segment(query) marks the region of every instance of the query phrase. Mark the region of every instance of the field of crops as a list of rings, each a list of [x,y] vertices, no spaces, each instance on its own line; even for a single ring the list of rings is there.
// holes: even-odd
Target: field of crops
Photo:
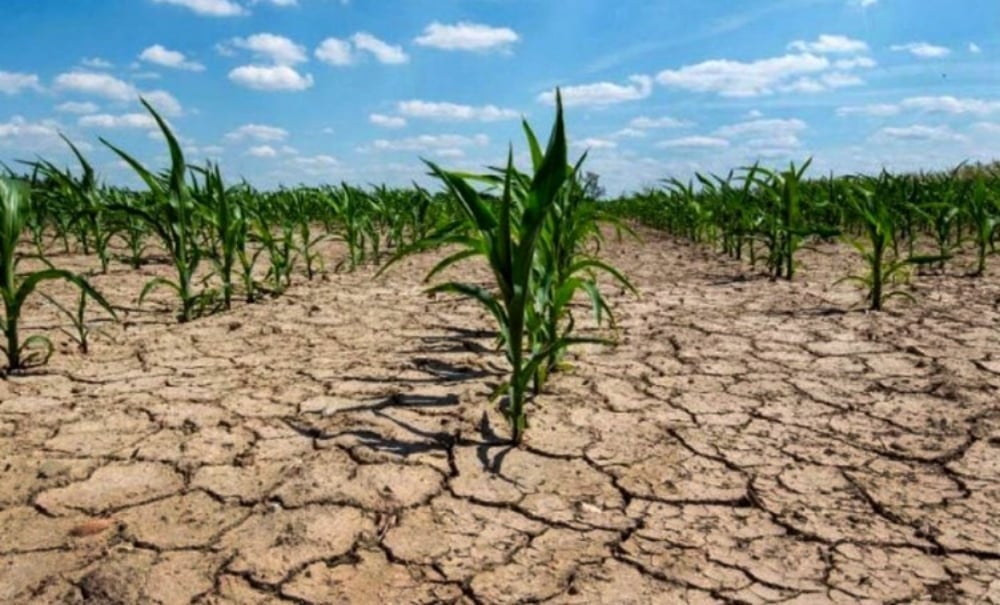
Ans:
[[[79,165],[67,170],[44,160],[10,168],[0,183],[0,288],[4,300],[0,393],[0,603],[1000,603],[1000,282],[994,254],[1000,231],[1000,173],[988,166],[961,166],[948,173],[818,177],[805,162],[787,167],[746,166],[606,201],[595,200],[583,176],[587,160],[570,156],[559,103],[551,133],[524,128],[529,169],[515,168],[514,153],[481,174],[458,173],[428,162],[436,189],[357,188],[346,184],[265,191],[227,180],[217,165],[188,166],[179,143],[151,106],[172,159],[167,167],[148,167],[105,140],[146,184],[135,192],[106,185],[74,146]]]

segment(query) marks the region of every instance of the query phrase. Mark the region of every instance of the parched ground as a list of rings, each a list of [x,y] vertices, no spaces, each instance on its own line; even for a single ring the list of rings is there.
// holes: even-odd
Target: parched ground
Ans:
[[[180,326],[164,313],[129,313],[125,323],[104,328],[87,357],[72,351],[65,337],[45,369],[0,382],[0,603],[633,603],[1000,603],[1000,280],[996,271],[981,281],[950,275],[918,278],[919,307],[898,302],[889,313],[843,312],[860,296],[849,287],[830,285],[854,264],[846,248],[828,245],[802,254],[802,279],[792,284],[769,282],[714,254],[647,233],[645,243],[612,244],[608,256],[634,279],[642,298],[612,293],[620,323],[620,347],[585,346],[534,404],[526,444],[511,450],[504,421],[487,400],[502,376],[488,321],[472,302],[423,296],[420,279],[435,257],[411,258],[375,281],[370,270],[297,285],[283,297]],[[157,265],[138,272],[119,266],[94,280],[117,304],[129,305]],[[29,326],[53,327],[56,320],[38,298],[29,311]],[[80,267],[85,259],[61,257],[58,262]]]

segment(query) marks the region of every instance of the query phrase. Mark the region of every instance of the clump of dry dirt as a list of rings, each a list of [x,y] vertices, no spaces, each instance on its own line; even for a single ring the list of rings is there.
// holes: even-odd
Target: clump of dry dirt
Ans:
[[[371,269],[297,285],[281,298],[179,326],[166,311],[134,311],[97,338],[88,357],[75,353],[66,338],[47,368],[0,383],[0,602],[9,603],[682,603],[1000,603],[1000,366],[997,273],[980,280],[944,275],[919,277],[919,306],[902,305],[887,313],[844,312],[860,295],[849,288],[830,285],[854,266],[847,249],[828,245],[802,254],[801,280],[791,284],[764,280],[710,252],[645,233],[646,242],[611,245],[609,255],[643,291],[640,300],[612,291],[619,322],[619,347],[587,346],[533,404],[527,442],[516,450],[504,444],[504,419],[486,403],[503,374],[487,318],[470,302],[424,296],[420,279],[436,258],[412,258],[375,281]],[[154,264],[137,272],[118,266],[93,281],[117,304],[130,306],[145,280],[169,269]],[[38,302],[28,310],[29,328],[52,328],[59,320]],[[84,268],[89,260],[64,256],[59,263]],[[486,279],[476,268],[464,268],[465,277]]]

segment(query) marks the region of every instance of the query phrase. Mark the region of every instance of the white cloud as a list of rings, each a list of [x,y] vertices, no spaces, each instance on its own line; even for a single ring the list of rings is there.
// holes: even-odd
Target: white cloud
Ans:
[[[348,41],[335,38],[327,38],[317,47],[314,53],[317,59],[328,64],[338,66],[343,66],[351,64],[354,60],[350,43]]]
[[[575,141],[573,144],[574,147],[594,150],[603,149],[613,149],[618,146],[616,142],[611,140],[596,138],[586,138],[579,141]]]
[[[968,51],[973,54],[980,54],[982,51],[979,45],[973,42],[970,42],[968,46]]]
[[[951,96],[922,96],[906,98],[896,104],[876,104],[864,106],[852,106],[842,107],[837,110],[838,116],[862,115],[880,117],[896,116],[906,110],[927,113],[943,113],[955,115],[962,115],[967,114],[983,116],[1000,112],[1000,100],[988,100],[973,98],[959,98]]]
[[[108,74],[91,72],[74,71],[57,75],[54,82],[55,89],[106,98],[114,101],[129,102],[137,102],[141,94],[159,113],[169,116],[177,116],[182,114],[182,106],[174,96],[164,90],[157,90],[141,92],[132,85]],[[65,103],[62,107],[68,107],[72,109],[61,109],[61,111],[73,112],[73,108],[79,110],[85,107],[89,108],[93,104],[75,103]]]
[[[865,42],[840,35],[821,34],[816,41],[808,42],[801,40],[794,41],[788,45],[788,49],[804,53],[831,54],[860,53],[867,52],[869,48]]]
[[[730,142],[724,138],[704,136],[690,136],[667,140],[657,143],[655,147],[673,149],[671,148],[704,149],[715,149],[726,148],[730,146]]]
[[[205,69],[203,65],[197,62],[189,61],[184,54],[178,51],[170,50],[159,44],[156,44],[143,50],[139,57],[141,60],[166,67],[183,70],[199,72]]]
[[[66,102],[55,107],[56,111],[64,113],[81,114],[86,114],[95,113],[100,110],[99,106],[94,103],[88,102]]]
[[[834,67],[839,70],[848,71],[858,68],[874,68],[878,63],[872,58],[863,56],[847,59],[841,59],[834,62]]]
[[[633,118],[629,123],[629,128],[645,130],[648,129],[671,128],[676,128],[685,127],[693,125],[692,123],[679,120],[669,117],[652,118],[644,116]]]
[[[291,159],[291,164],[306,174],[312,176],[321,176],[326,175],[332,170],[340,166],[341,162],[332,156],[322,154],[313,156],[302,156]]]
[[[422,118],[446,121],[474,121],[489,122],[510,119],[515,119],[520,115],[515,110],[498,107],[494,105],[474,106],[443,102],[431,102],[419,100],[411,100],[398,103],[398,109],[401,114],[414,118]]]
[[[260,58],[271,61],[277,65],[294,65],[308,60],[305,48],[286,37],[269,33],[258,33],[245,38],[235,38],[230,41],[233,46],[250,51]]]
[[[284,65],[265,66],[255,65],[245,65],[236,68],[229,72],[229,79],[237,84],[251,89],[265,91],[301,91],[309,88],[314,84],[311,74],[301,74],[291,67]]]
[[[487,25],[468,22],[460,22],[453,25],[447,25],[434,21],[426,27],[423,34],[414,40],[416,44],[445,50],[484,51],[509,48],[513,44],[519,41],[519,35],[512,29],[505,27],[494,27]]]
[[[857,86],[864,84],[864,80],[855,75],[841,72],[832,72],[823,75],[820,79],[823,85],[827,88],[833,89],[846,87]]]
[[[87,58],[86,57],[81,60],[81,64],[86,67],[94,69],[106,70],[114,67],[113,63],[98,57]]]
[[[0,70],[0,93],[8,95],[13,95],[29,89],[39,91],[41,90],[40,80],[38,76],[34,74],[19,73]]]
[[[799,119],[761,119],[746,121],[721,127],[714,131],[716,135],[729,138],[751,135],[782,134],[801,132],[807,128],[807,124]]]
[[[489,138],[484,134],[479,134],[471,137],[462,135],[448,134],[440,135],[423,135],[392,140],[382,139],[375,140],[370,148],[379,151],[426,151],[444,148],[458,148],[478,146],[485,146],[489,144]]]
[[[247,150],[246,155],[261,158],[272,158],[277,156],[278,152],[272,147],[268,145],[260,145],[252,147]]]
[[[168,92],[161,90],[156,90],[142,93],[143,98],[155,109],[162,115],[171,116],[179,116],[182,112],[182,107],[178,100]]]
[[[397,116],[392,116],[376,113],[371,113],[368,120],[373,124],[387,128],[401,128],[406,126],[407,122],[404,118]]]
[[[298,6],[298,0],[252,0],[252,4],[260,4],[262,3],[284,8]]]
[[[231,0],[155,0],[153,2],[181,6],[189,9],[200,15],[218,17],[240,16],[247,14],[247,11],[239,4]]]
[[[358,32],[353,35],[351,39],[357,49],[361,51],[366,51],[370,53],[380,62],[384,64],[401,64],[409,62],[409,56],[403,51],[401,46],[395,45],[391,45],[366,32]]]
[[[120,115],[104,114],[85,115],[78,120],[78,124],[82,127],[91,127],[111,129],[156,129],[157,125],[153,117],[147,113],[129,113]]]
[[[82,71],[74,71],[57,75],[54,81],[56,89],[97,96],[119,101],[132,101],[139,95],[134,86],[108,74]]]
[[[899,106],[892,104],[873,104],[864,106],[847,106],[841,107],[836,110],[837,115],[841,117],[846,117],[856,115],[875,117],[888,117],[896,115],[900,112]]]
[[[698,92],[713,92],[730,97],[748,97],[771,94],[782,86],[788,85],[802,76],[819,73],[830,69],[830,61],[821,55],[807,54],[792,54],[750,62],[726,60],[711,60],[673,70],[663,70],[655,77],[659,83],[665,86]]]
[[[809,127],[801,119],[779,119],[773,118],[751,120],[721,127],[713,131],[713,136],[728,140],[737,139],[742,139],[741,146],[761,152],[774,153],[792,149],[802,146],[798,135]]]
[[[0,122],[0,147],[7,147],[15,150],[19,153],[27,151],[39,151],[60,148],[64,145],[59,138],[59,124],[50,120],[45,120],[41,122],[29,122],[20,116],[15,116],[6,122]]]
[[[811,78],[800,78],[789,84],[779,87],[780,92],[790,92],[808,94],[818,93],[827,89],[819,80]]]
[[[911,43],[891,46],[889,49],[895,52],[907,52],[916,57],[921,58],[941,58],[948,55],[952,52],[949,48],[930,44],[925,42],[915,42]]]
[[[462,149],[456,148],[445,148],[434,151],[434,155],[440,157],[453,159],[465,157],[465,153]]]
[[[647,134],[644,130],[628,127],[614,132],[611,136],[614,138],[643,138],[647,136]]]
[[[945,126],[932,126],[917,124],[904,127],[887,127],[880,130],[872,137],[873,140],[882,142],[893,141],[923,141],[946,142],[963,142],[966,138]]]
[[[986,122],[978,122],[972,125],[973,129],[987,134],[994,135],[1000,135],[1000,123]]]
[[[288,138],[289,132],[282,128],[267,125],[255,124],[245,124],[226,134],[224,138],[228,141],[235,142],[246,140],[251,140],[263,142],[278,142],[283,141]]]
[[[630,84],[624,85],[607,82],[570,86],[561,88],[563,104],[567,107],[576,106],[602,106],[643,99],[649,96],[652,91],[652,77],[640,75],[634,75],[629,77]],[[555,103],[555,92],[544,92],[537,97],[538,101],[550,105]]]
[[[923,96],[904,99],[900,104],[905,109],[911,109],[919,111],[938,113],[986,115],[1000,112],[1000,100],[994,100],[990,101],[972,98],[958,98],[951,96]]]

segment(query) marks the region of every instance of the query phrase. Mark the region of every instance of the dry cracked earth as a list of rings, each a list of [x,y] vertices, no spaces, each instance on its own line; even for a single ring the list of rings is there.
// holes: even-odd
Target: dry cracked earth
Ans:
[[[607,255],[634,279],[642,297],[611,292],[619,317],[619,347],[586,346],[534,402],[526,444],[510,449],[502,416],[487,402],[503,373],[486,317],[469,301],[424,296],[420,279],[436,257],[411,258],[377,280],[369,269],[294,286],[285,296],[180,326],[154,304],[104,328],[85,357],[62,338],[48,367],[0,382],[0,602],[129,604],[332,603],[1000,603],[1000,333],[997,271],[982,280],[937,274],[916,279],[917,306],[899,302],[887,313],[844,312],[860,297],[851,287],[831,285],[855,265],[846,248],[828,245],[803,253],[801,280],[774,283],[714,254],[645,232],[645,242],[612,244]],[[136,271],[120,266],[93,280],[117,304],[129,306],[150,274],[168,274],[161,264]],[[28,311],[30,328],[54,328],[58,319],[40,298]],[[59,257],[60,265],[93,266],[89,258]],[[487,274],[466,266],[463,277],[482,280]]]

